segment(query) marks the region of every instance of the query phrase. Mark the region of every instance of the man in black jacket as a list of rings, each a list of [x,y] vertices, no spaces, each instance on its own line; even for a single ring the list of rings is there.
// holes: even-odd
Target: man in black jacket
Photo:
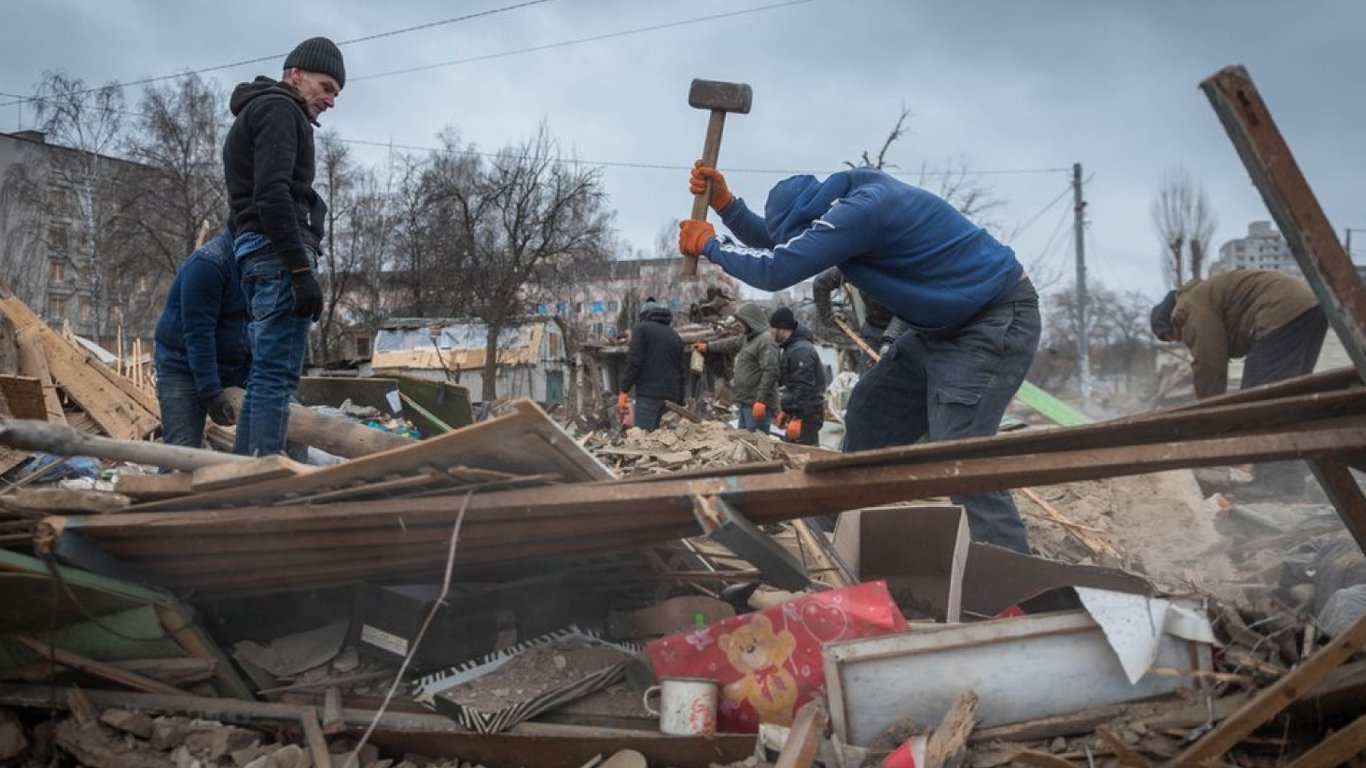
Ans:
[[[640,321],[632,330],[629,343],[627,365],[622,376],[618,404],[624,415],[629,412],[628,393],[634,387],[636,391],[634,425],[646,431],[658,428],[665,401],[683,402],[686,370],[684,366],[683,343],[678,334],[671,328],[672,314],[668,308],[658,304],[653,297],[647,299],[640,313]]]
[[[344,60],[335,43],[317,36],[301,43],[285,58],[283,75],[279,82],[263,76],[237,86],[229,102],[235,120],[226,137],[223,156],[234,255],[238,258],[251,319],[249,330],[253,361],[238,425],[233,452],[248,455],[264,455],[284,451],[289,401],[297,390],[305,358],[310,324],[321,316],[323,302],[315,271],[327,207],[312,186],[315,173],[314,127],[321,113],[332,107],[345,82]]]
[[[777,425],[785,430],[786,439],[790,442],[808,445],[818,445],[818,436],[824,420],[824,399],[826,384],[823,367],[813,343],[811,331],[798,325],[791,308],[781,307],[772,313],[769,320],[770,332],[781,348],[780,374],[781,396]]]

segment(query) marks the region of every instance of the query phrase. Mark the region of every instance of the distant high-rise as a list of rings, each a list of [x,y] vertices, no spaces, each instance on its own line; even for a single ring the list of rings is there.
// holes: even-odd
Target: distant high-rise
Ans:
[[[1279,271],[1302,276],[1301,269],[1293,256],[1285,239],[1268,221],[1255,221],[1249,224],[1247,237],[1227,241],[1220,247],[1218,260],[1208,270],[1212,274],[1238,268]]]

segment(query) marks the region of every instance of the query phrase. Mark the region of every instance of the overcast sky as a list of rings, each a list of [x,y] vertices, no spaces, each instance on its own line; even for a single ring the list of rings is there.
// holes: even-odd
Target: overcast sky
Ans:
[[[914,113],[907,134],[888,155],[914,183],[921,168],[964,162],[1007,203],[991,215],[1008,232],[1022,261],[1072,280],[1070,195],[1040,215],[1069,185],[1071,163],[1082,162],[1087,180],[1087,255],[1092,281],[1157,297],[1164,289],[1149,210],[1164,172],[1183,164],[1207,189],[1219,220],[1214,245],[1243,234],[1249,221],[1270,217],[1197,83],[1225,65],[1246,65],[1336,229],[1366,226],[1366,153],[1361,45],[1366,32],[1366,4],[1356,0],[942,0],[934,3],[881,0],[695,0],[685,3],[638,0],[553,0],[476,18],[343,46],[349,83],[322,123],[346,140],[430,147],[446,126],[487,151],[527,138],[543,118],[566,153],[603,166],[621,240],[650,251],[661,228],[690,210],[683,169],[700,153],[707,115],[686,105],[692,77],[748,82],[754,89],[753,111],[728,120],[720,161],[734,191],[760,207],[769,186],[791,172],[827,173],[879,146],[904,105]],[[518,0],[313,1],[9,0],[0,37],[0,93],[30,94],[46,69],[60,69],[98,85],[280,54],[275,60],[206,73],[225,90],[256,74],[278,75],[284,54],[303,38],[320,34],[342,41],[515,5]],[[32,108],[0,107],[0,131],[31,127]],[[358,158],[380,163],[385,150],[355,143]]]

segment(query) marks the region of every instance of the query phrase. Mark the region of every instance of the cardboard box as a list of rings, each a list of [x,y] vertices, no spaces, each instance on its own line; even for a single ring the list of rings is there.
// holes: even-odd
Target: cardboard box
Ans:
[[[440,585],[378,586],[362,582],[357,585],[349,641],[365,656],[400,663],[408,652],[432,604],[440,594]],[[494,651],[498,627],[496,600],[489,595],[447,595],[446,603],[436,614],[411,664],[414,671],[430,671],[458,664]]]
[[[915,619],[954,623],[960,620],[962,581],[969,544],[969,531],[963,507],[951,504],[909,504],[848,511],[841,514],[834,536],[835,549],[860,581],[885,580],[894,600],[907,616]]]

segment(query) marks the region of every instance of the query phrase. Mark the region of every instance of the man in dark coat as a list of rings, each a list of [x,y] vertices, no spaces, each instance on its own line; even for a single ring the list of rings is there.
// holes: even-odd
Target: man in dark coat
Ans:
[[[658,304],[653,297],[647,299],[640,313],[640,322],[631,330],[626,368],[622,375],[618,403],[623,415],[629,412],[628,394],[633,387],[636,392],[634,425],[646,431],[658,428],[665,401],[683,403],[685,386],[684,344],[678,334],[671,328],[672,314],[668,307]]]
[[[245,387],[252,358],[247,337],[248,314],[230,234],[226,230],[189,255],[176,273],[154,333],[154,356],[164,441],[168,444],[202,448],[206,416],[222,427],[235,424],[235,413],[224,392],[225,386]]]
[[[297,390],[306,355],[309,326],[320,318],[324,301],[314,272],[324,231],[326,205],[312,186],[315,174],[314,126],[322,113],[333,106],[345,82],[344,61],[335,43],[317,36],[298,45],[284,61],[284,72],[279,82],[263,76],[237,86],[229,102],[235,119],[226,136],[223,157],[234,252],[238,259],[251,318],[249,330],[254,361],[235,437],[234,452],[249,455],[280,453],[285,449],[289,402]]]
[[[779,427],[784,429],[787,441],[807,445],[818,445],[818,436],[824,420],[824,400],[826,384],[823,368],[809,330],[799,325],[791,309],[787,307],[779,307],[769,318],[770,332],[781,348],[780,372],[779,379],[781,387],[780,406],[777,422]]]

